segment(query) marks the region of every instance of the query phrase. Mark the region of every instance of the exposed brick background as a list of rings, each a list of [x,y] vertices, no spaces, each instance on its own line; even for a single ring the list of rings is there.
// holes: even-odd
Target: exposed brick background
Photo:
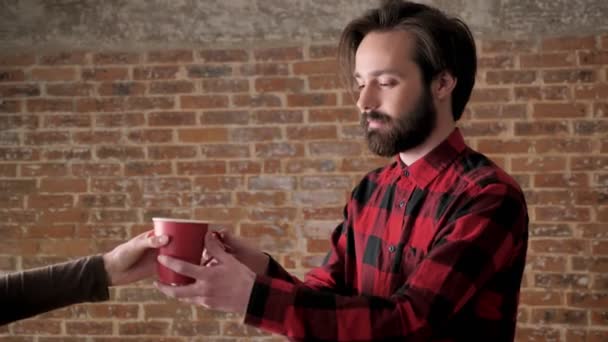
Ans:
[[[270,48],[128,52],[104,51],[66,51],[53,54],[0,54],[0,270],[7,271],[28,268],[104,251],[148,228],[153,216],[168,216],[209,220],[215,229],[225,228],[250,239],[299,275],[322,261],[329,234],[339,221],[347,195],[363,174],[387,161],[371,155],[361,137],[356,109],[337,79],[334,42],[278,46]],[[469,144],[487,154],[515,176],[526,192],[531,220],[529,258],[523,286],[517,341],[608,342],[608,51],[608,35],[526,40],[479,41],[480,67],[476,89],[460,125]],[[1,341],[283,341],[240,324],[240,317],[208,311],[168,300],[147,283],[114,289],[111,302],[74,306],[0,328]]]

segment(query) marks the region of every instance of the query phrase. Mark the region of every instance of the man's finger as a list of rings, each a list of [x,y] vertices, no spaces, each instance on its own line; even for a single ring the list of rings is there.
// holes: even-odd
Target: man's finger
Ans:
[[[219,262],[223,263],[234,257],[225,251],[225,247],[217,236],[213,233],[207,233],[205,241],[205,247],[208,252],[213,258],[218,260]]]
[[[192,278],[198,279],[204,277],[204,273],[200,271],[204,269],[197,265],[167,256],[160,255],[156,258],[161,264],[170,269],[180,274],[188,276]]]
[[[199,296],[200,289],[194,284],[187,285],[183,286],[175,286],[167,285],[157,282],[154,283],[156,288],[162,292],[166,295],[170,297],[180,299],[184,299],[191,298]]]

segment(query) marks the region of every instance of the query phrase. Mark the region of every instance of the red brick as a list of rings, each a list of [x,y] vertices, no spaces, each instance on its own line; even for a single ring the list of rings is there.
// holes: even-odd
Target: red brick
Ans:
[[[592,249],[591,254],[597,256],[608,256],[608,241],[593,241],[592,244]]]
[[[147,53],[147,62],[152,63],[187,63],[193,61],[193,51],[189,50],[162,50],[160,51],[152,51]]]
[[[85,223],[88,219],[88,212],[84,210],[73,208],[62,208],[60,209],[56,209],[39,211],[39,221],[42,222],[67,223]],[[91,246],[94,241],[70,241],[69,245],[63,241],[57,241],[53,241],[53,244],[41,244],[41,251],[45,253],[67,256],[74,256],[85,255],[91,253]],[[65,248],[61,248],[61,244],[62,242],[66,245]]]
[[[202,157],[209,158],[246,158],[250,156],[250,150],[248,145],[242,144],[210,144],[201,146],[201,151]]]
[[[43,127],[48,128],[87,128],[92,126],[92,118],[90,115],[68,114],[61,115],[48,115],[44,116]]]
[[[236,195],[237,200],[237,204],[247,206],[252,205],[257,207],[272,206],[279,206],[283,205],[286,201],[286,192],[270,192],[266,191],[264,192],[237,192]]]
[[[479,56],[478,58],[477,65],[479,69],[506,69],[513,68],[515,64],[515,58],[510,55],[497,55],[493,56]]]
[[[139,305],[133,304],[88,304],[87,307],[87,312],[91,318],[106,319],[110,319],[114,318],[121,319],[137,319],[139,310]]]
[[[284,143],[275,143],[255,144],[255,156],[259,158],[283,158],[300,157],[304,156],[304,144]]]
[[[30,79],[33,81],[75,81],[77,78],[77,74],[76,69],[72,68],[35,68],[30,71]],[[0,80],[4,79],[2,72],[0,72]]]
[[[272,237],[278,239],[286,237],[294,236],[293,230],[288,223],[241,223],[240,228],[241,236],[247,238]]]
[[[309,109],[309,121],[312,122],[359,122],[359,114],[354,108],[348,107],[343,108],[319,109]]]
[[[59,144],[68,144],[70,140],[70,135],[68,132],[48,131],[44,131],[42,132],[31,132],[25,133],[24,140],[24,145],[32,145],[39,146]]]
[[[11,177],[16,177],[17,173],[17,164],[0,164],[0,177],[4,178]]]
[[[9,54],[3,54],[0,58],[0,66],[27,66],[32,65],[36,63],[36,56],[32,54],[26,53],[13,53]]]
[[[307,126],[287,127],[287,138],[294,140],[314,140],[333,139],[337,139],[337,133],[336,126],[332,125],[326,125],[324,126]]]
[[[0,113],[18,113],[22,112],[22,108],[23,108],[21,100],[2,100],[4,101],[0,101]],[[0,126],[4,125],[8,118],[6,116],[4,117],[0,117]],[[32,116],[31,116],[31,118],[37,118]]]
[[[126,195],[122,194],[96,194],[92,195],[79,195],[77,205],[78,207],[91,208],[98,208],[115,207],[122,208],[126,207],[127,201]]]
[[[195,208],[195,217],[201,218],[206,221],[215,222],[233,222],[239,220],[243,220],[246,215],[244,208],[228,208],[225,207],[221,208]]]
[[[488,71],[486,74],[486,82],[491,85],[504,84],[530,84],[536,81],[536,71],[504,70],[502,71]]]
[[[537,306],[556,306],[564,304],[564,297],[562,292],[553,291],[544,289],[540,290],[528,289],[522,289],[520,296],[520,302],[522,305]]]
[[[197,156],[197,151],[195,147],[189,146],[148,146],[147,149],[148,153],[147,154],[149,159],[188,159],[193,158]]]
[[[206,207],[209,206],[216,206],[223,207],[231,205],[231,194],[226,192],[222,192],[214,193],[209,192],[202,194],[196,194],[193,200],[194,206]]]
[[[79,322],[75,321],[71,322],[67,321],[66,324],[66,333],[72,335],[111,335],[113,332],[113,322]]]
[[[541,88],[532,86],[519,86],[514,88],[514,99],[520,101],[540,100],[542,97]]]
[[[599,156],[595,157],[572,157],[571,162],[571,166],[572,170],[577,171],[586,171],[588,172],[598,170],[605,170],[608,166],[608,157]]]
[[[583,222],[589,222],[591,216],[589,208],[567,207],[556,206],[554,207],[537,207],[534,212],[537,220],[542,221],[558,222],[560,221]]]
[[[235,106],[242,107],[278,107],[282,105],[282,101],[280,97],[276,95],[268,94],[262,94],[258,95],[235,95],[233,98],[233,102]]]
[[[134,130],[128,133],[128,140],[133,142],[140,143],[155,143],[172,142],[173,133],[171,129],[141,129],[139,130]]]
[[[141,192],[141,188],[135,180],[131,180],[122,178],[118,178],[104,179],[93,178],[91,181],[91,192],[103,192],[136,193]]]
[[[602,83],[598,83],[590,85],[578,85],[574,88],[575,94],[575,98],[582,100],[582,99],[597,100],[602,100],[608,97],[608,84]]]
[[[502,88],[486,88],[482,89],[478,88],[475,88],[472,93],[470,101],[472,103],[495,102],[506,102],[511,100],[511,94],[510,89]]]
[[[141,126],[145,124],[145,116],[141,113],[113,113],[111,114],[99,114],[95,116],[95,123],[97,128],[108,127],[132,127]]]
[[[51,96],[73,97],[84,96],[92,96],[94,92],[94,88],[92,84],[86,83],[60,83],[58,84],[46,84],[46,93]]]
[[[18,84],[16,85],[0,85],[0,96],[4,98],[12,98],[31,97],[35,97],[40,96],[41,91],[39,86],[35,84]]]
[[[526,52],[530,52],[536,50],[538,43],[534,40],[485,40],[481,42],[481,49],[480,49],[482,53],[503,53]]]
[[[33,148],[17,147],[19,148],[0,148],[0,161],[33,161],[39,159],[39,151]]]
[[[228,134],[228,130],[224,128],[195,128],[191,129],[180,129],[177,131],[178,141],[186,143],[218,142],[226,141]]]
[[[459,125],[464,135],[468,137],[489,136],[498,136],[506,132],[508,128],[505,122],[466,122]]]
[[[589,241],[576,239],[559,240],[551,239],[533,239],[530,243],[530,250],[532,253],[561,254],[588,254],[590,251],[590,246]],[[538,209],[545,209],[543,208],[535,208]]]
[[[43,152],[43,159],[52,160],[68,160],[72,161],[75,160],[85,161],[91,159],[92,154],[89,148],[85,147],[69,147],[65,148],[55,148],[45,149]]]
[[[171,174],[172,170],[170,162],[130,162],[125,165],[125,176],[149,176],[164,175]]]
[[[65,176],[68,172],[68,166],[64,163],[46,163],[44,164],[27,164],[21,166],[21,176],[28,177],[38,177],[42,176],[49,177],[54,177]]]
[[[353,156],[358,156],[362,153],[361,144],[354,142],[348,142],[329,141],[325,142],[314,142],[310,143],[309,148],[311,156],[324,156],[337,155],[342,157]]]
[[[118,327],[118,331],[119,335],[135,336],[142,335],[160,335],[164,336],[168,335],[170,326],[169,322],[155,321],[151,321],[141,322],[135,321],[137,322],[120,322]]]
[[[533,113],[533,117],[538,118],[561,118],[582,117],[586,116],[588,109],[585,104],[578,103],[574,104],[570,103],[540,103],[534,104]]]
[[[141,82],[114,82],[110,83],[101,83],[98,88],[97,92],[102,96],[124,96],[143,95],[146,90],[146,85]]]
[[[534,186],[538,188],[545,188],[547,187],[552,188],[575,187],[584,187],[589,185],[589,179],[587,175],[582,173],[566,174],[561,172],[556,174],[548,173],[543,173],[534,175]]]
[[[44,55],[40,56],[39,63],[43,65],[81,65],[86,63],[86,54],[83,52],[63,52],[50,55]]]
[[[573,122],[574,128],[574,133],[578,135],[586,135],[603,134],[608,131],[608,121],[604,120],[599,121],[597,120],[579,120]]]
[[[529,136],[548,135],[554,136],[561,133],[566,135],[569,131],[567,122],[563,121],[537,121],[535,122],[515,122],[515,135],[525,136]]]
[[[230,79],[219,78],[215,79],[206,79],[202,80],[202,90],[206,93],[233,93],[248,92],[250,89],[249,84],[249,80],[245,79]]]
[[[246,161],[236,160],[238,161],[230,161],[228,166],[229,170],[228,173],[241,174],[259,174],[262,170],[262,166],[261,162],[251,161],[244,160]]]
[[[579,51],[578,56],[579,54],[579,61],[582,66],[588,65],[604,65],[608,64],[608,50],[596,50],[594,51]]]
[[[86,179],[70,178],[43,178],[40,182],[40,186],[39,191],[46,193],[54,193],[61,192],[72,193],[85,192],[87,189],[87,183]]]
[[[190,93],[194,92],[194,83],[189,81],[183,81],[171,81],[155,82],[151,82],[149,86],[149,90],[150,94],[171,94]]]
[[[195,96],[181,96],[180,99],[181,108],[186,109],[194,109],[215,108],[219,108],[228,107],[229,101],[228,97],[223,95],[199,95]]]
[[[106,68],[84,69],[83,68],[81,76],[84,81],[105,81],[128,80],[129,78],[129,69],[120,67],[108,67]]]
[[[289,74],[289,68],[287,64],[283,63],[258,63],[256,64],[246,64],[241,66],[239,70],[240,74],[244,76],[284,76]]]
[[[537,157],[518,157],[512,159],[512,171],[528,171],[539,172],[560,171],[564,170],[566,165],[566,157],[548,156],[545,157],[539,156]]]
[[[388,160],[383,158],[372,158],[369,157],[365,158],[346,158],[342,160],[339,170],[343,172],[368,172],[376,168],[384,166],[388,163]]]
[[[177,175],[195,175],[218,174],[222,174],[226,173],[226,162],[222,161],[202,161],[198,162],[177,162]]]
[[[245,62],[249,60],[249,55],[248,51],[244,50],[236,49],[220,49],[216,50],[203,50],[198,52],[197,56],[204,62],[218,62],[222,63],[233,62]]]
[[[259,92],[270,92],[274,91],[287,92],[298,92],[303,90],[305,85],[303,80],[299,78],[281,78],[276,77],[272,78],[257,78],[255,81],[255,90]]]
[[[247,142],[264,141],[280,139],[282,136],[280,128],[276,127],[251,127],[247,128],[236,128],[231,130],[230,135],[230,140],[236,142]]]
[[[169,109],[173,109],[175,105],[175,100],[171,97],[127,97],[126,100],[126,110],[134,110]]]
[[[177,66],[157,66],[155,67],[138,67],[134,68],[133,73],[133,78],[136,80],[147,80],[170,79],[176,79],[179,69]]]
[[[78,144],[87,144],[85,145],[115,143],[119,141],[122,135],[121,132],[115,131],[91,131],[89,132],[76,132],[72,133],[72,137],[74,142]]]
[[[14,323],[11,327],[12,333],[23,335],[27,334],[44,335],[57,335],[61,334],[61,322],[57,320],[30,319]]]
[[[567,295],[568,300],[568,304],[573,307],[592,308],[604,308],[608,307],[608,294],[600,294],[584,292],[572,292]]]
[[[324,106],[333,106],[337,105],[337,98],[335,94],[331,93],[309,93],[305,94],[291,94],[287,96],[287,105],[291,107],[301,107]]]
[[[303,53],[302,48],[298,47],[284,47],[282,48],[268,48],[258,49],[254,50],[254,59],[258,61],[264,61],[262,62],[273,61],[284,61],[301,60],[303,57]]]
[[[135,53],[125,52],[102,52],[93,54],[93,64],[103,65],[110,64],[108,65],[121,64],[119,65],[128,64],[134,64],[139,63],[141,59],[139,54]]]
[[[187,305],[177,302],[172,302],[170,303],[155,304],[151,303],[145,304],[143,306],[144,315],[144,319],[148,320],[156,318],[167,318],[183,320],[186,319],[193,319],[193,311],[191,306]]]
[[[196,122],[195,112],[155,112],[148,114],[148,124],[151,126],[193,126]]]
[[[72,174],[75,176],[119,176],[121,167],[120,164],[100,163],[93,164],[72,164]]]
[[[339,68],[337,60],[330,59],[332,60],[314,61],[299,62],[293,64],[293,70],[294,74],[299,75],[310,75],[327,74],[337,76],[336,73]]]
[[[337,169],[335,161],[331,160],[322,160],[306,159],[301,160],[287,160],[286,171],[289,173],[297,173],[320,172],[329,172],[334,171]]]
[[[543,71],[542,74],[543,81],[547,84],[554,83],[587,83],[596,82],[598,78],[597,74],[595,70],[587,69],[562,69],[558,70]]]
[[[223,110],[221,111],[207,111],[203,112],[200,118],[201,124],[208,125],[228,125],[233,124],[244,125],[249,122],[249,111],[241,111]]]
[[[572,257],[572,269],[575,271],[583,271],[601,273],[606,274],[608,271],[608,257]]]
[[[190,78],[222,78],[231,76],[233,73],[232,67],[228,65],[192,65],[187,67],[187,76]]]
[[[194,181],[194,192],[207,192],[231,190],[235,190],[242,187],[243,182],[240,176],[202,176],[200,177],[196,177]]]
[[[172,333],[178,336],[201,336],[220,335],[220,325],[219,321],[196,321],[181,320],[173,322],[175,323],[172,326]],[[207,337],[203,339],[206,341],[231,342],[233,341],[231,339],[223,338],[211,338]]]
[[[498,153],[504,153],[508,154],[515,153],[528,153],[533,145],[530,141],[522,140],[509,140],[487,139],[480,139],[478,142],[477,148],[480,152],[493,154]]]
[[[309,53],[310,57],[314,59],[331,58],[336,58],[337,56],[337,46],[335,45],[314,45],[309,47]]]
[[[529,54],[525,54],[520,56],[520,64],[521,68],[544,68],[563,67],[576,66],[576,57],[574,53],[568,52],[562,53],[551,53]]]
[[[31,112],[69,112],[73,111],[74,105],[72,100],[58,99],[28,99],[26,102],[27,110]]]
[[[526,261],[527,267],[531,270],[535,271],[552,272],[565,272],[567,264],[567,256],[563,255],[562,256],[552,255],[540,255],[530,254]]]
[[[296,123],[303,123],[303,112],[299,110],[258,110],[253,113],[252,118],[252,123],[263,124],[273,124]]]
[[[116,159],[120,160],[133,159],[143,159],[145,155],[142,147],[132,146],[100,146],[95,148],[95,154],[99,160],[108,159]]]
[[[541,41],[541,50],[561,50],[565,51],[580,50],[594,49],[596,46],[596,41],[594,36],[585,36],[581,37],[571,36],[561,36],[563,37],[546,38]]]

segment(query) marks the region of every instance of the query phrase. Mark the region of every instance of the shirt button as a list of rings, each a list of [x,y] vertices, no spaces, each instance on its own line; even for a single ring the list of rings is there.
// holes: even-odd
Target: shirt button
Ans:
[[[405,202],[403,201],[402,200],[399,204],[399,207],[402,208],[405,206]]]
[[[408,170],[405,170],[404,172],[404,176],[409,177],[410,174]]]
[[[388,250],[390,253],[394,253],[396,251],[396,247],[394,245],[390,245],[392,246],[389,246]]]

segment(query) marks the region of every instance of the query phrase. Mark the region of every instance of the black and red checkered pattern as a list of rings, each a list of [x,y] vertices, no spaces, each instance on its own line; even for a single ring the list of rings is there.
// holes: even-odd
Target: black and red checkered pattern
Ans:
[[[344,220],[331,235],[332,247],[323,265],[310,271],[302,282],[292,276],[272,259],[266,275],[257,277],[248,306],[245,323],[301,341],[514,341],[518,300],[528,241],[528,214],[523,194],[516,182],[486,157],[466,146],[459,130],[455,129],[447,139],[423,158],[408,167],[397,158],[393,163],[368,174],[354,190],[344,212]]]

